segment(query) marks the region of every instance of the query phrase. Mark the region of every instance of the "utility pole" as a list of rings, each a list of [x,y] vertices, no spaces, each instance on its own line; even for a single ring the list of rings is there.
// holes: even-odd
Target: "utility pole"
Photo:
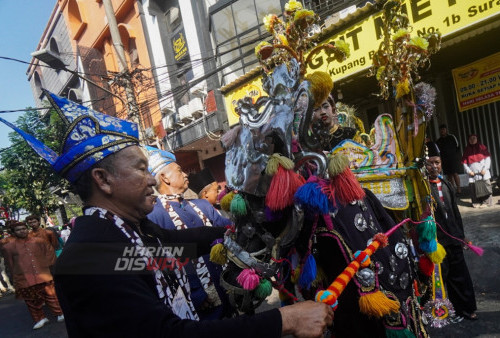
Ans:
[[[134,86],[130,79],[130,75],[126,59],[123,45],[119,31],[111,0],[102,0],[104,7],[113,44],[117,54],[120,74],[124,76],[125,84],[125,88],[127,100],[128,118],[137,123],[139,128],[139,136],[141,143],[146,141],[145,136],[145,132],[139,114],[138,106],[136,100]]]

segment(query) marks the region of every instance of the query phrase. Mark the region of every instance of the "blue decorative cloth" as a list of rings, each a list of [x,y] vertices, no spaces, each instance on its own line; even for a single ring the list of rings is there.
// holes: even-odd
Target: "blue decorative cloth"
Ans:
[[[195,228],[204,226],[203,220],[198,215],[194,209],[187,203],[184,202],[168,201],[174,210],[179,216],[188,228]],[[196,205],[210,221],[212,225],[217,227],[222,226],[231,225],[232,221],[220,215],[210,202],[204,199],[189,200]],[[162,206],[162,202],[158,199],[151,213],[147,215],[148,219],[165,229],[175,230],[176,228],[167,210]]]
[[[167,151],[161,150],[157,148],[149,146],[145,146],[149,156],[149,168],[150,173],[154,176],[165,166],[176,161],[175,155]]]
[[[209,259],[209,254],[203,256],[210,274],[214,282],[215,286],[223,305],[204,312],[197,310],[201,320],[210,320],[221,319],[224,312],[229,311],[230,306],[226,291],[220,285],[220,277],[222,270],[220,265],[212,263]],[[169,201],[170,205],[183,221],[187,228],[195,228],[205,226],[203,221],[194,209],[185,201],[181,202]],[[206,199],[195,199],[189,201],[196,205],[210,221],[214,227],[221,227],[232,224],[232,221],[221,216],[213,206]],[[195,271],[194,267],[189,264],[185,267],[188,273],[188,277],[191,290],[191,298],[197,309],[203,303],[207,296]],[[148,219],[165,229],[175,230],[176,228],[168,212],[163,206],[161,200],[157,198],[157,201],[152,212],[147,215]]]
[[[65,125],[65,134],[60,153],[58,154],[38,140],[0,117],[0,122],[2,122],[20,134],[37,153],[48,162],[58,174],[73,183],[87,170],[102,159],[127,147],[139,144],[137,124],[98,112],[44,90],[45,94]]]

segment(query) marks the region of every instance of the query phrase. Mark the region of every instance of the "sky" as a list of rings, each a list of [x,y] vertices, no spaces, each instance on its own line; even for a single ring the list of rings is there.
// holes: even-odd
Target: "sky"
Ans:
[[[0,57],[7,57],[21,60],[29,63],[31,59],[31,52],[35,51],[57,1],[58,0],[0,0],[0,46]],[[29,82],[26,73],[29,65],[0,58],[0,111],[24,109],[28,107],[34,107],[35,103]],[[11,130],[0,122],[0,149],[10,146],[8,135]],[[1,117],[11,122],[15,122],[24,112],[16,112],[12,113],[0,113]]]

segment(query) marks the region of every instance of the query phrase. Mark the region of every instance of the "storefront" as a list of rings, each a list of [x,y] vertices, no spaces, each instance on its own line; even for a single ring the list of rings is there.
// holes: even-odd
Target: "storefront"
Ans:
[[[500,97],[499,58],[492,57],[500,51],[498,41],[500,30],[500,1],[481,1],[453,0],[429,0],[425,1],[406,1],[405,9],[413,29],[412,34],[420,35],[438,30],[442,33],[442,43],[441,50],[431,58],[431,65],[426,69],[421,70],[422,80],[434,86],[437,92],[436,113],[428,128],[428,134],[433,139],[437,139],[439,135],[438,125],[446,123],[450,132],[456,135],[463,150],[467,142],[467,136],[471,133],[476,133],[492,154],[492,175],[497,177],[500,172],[500,145],[497,138],[500,133]],[[383,100],[375,95],[378,91],[377,82],[373,76],[368,76],[372,64],[371,57],[378,48],[383,37],[381,13],[374,5],[368,4],[343,20],[323,30],[321,37],[322,42],[342,39],[350,44],[351,55],[344,63],[331,62],[325,53],[318,54],[308,66],[308,71],[320,70],[329,72],[335,83],[334,93],[337,99],[356,108],[366,127],[370,126],[378,115],[392,110],[391,102]],[[255,69],[223,88],[229,124],[234,125],[238,120],[238,116],[234,111],[234,106],[237,100],[245,96],[258,97],[265,94],[261,86],[260,69]],[[453,75],[465,67],[481,66],[487,63],[488,70],[478,75],[486,78],[477,79],[477,86],[482,88],[481,92],[467,93],[476,99],[475,104],[459,106],[460,88],[456,90]]]

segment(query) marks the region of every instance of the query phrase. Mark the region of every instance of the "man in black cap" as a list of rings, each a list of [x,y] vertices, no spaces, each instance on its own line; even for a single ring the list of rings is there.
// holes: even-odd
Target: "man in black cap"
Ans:
[[[440,138],[436,142],[439,148],[441,153],[442,165],[443,171],[447,178],[455,187],[457,195],[461,193],[460,178],[458,174],[461,166],[460,161],[460,156],[461,158],[459,143],[457,139],[454,135],[448,133],[447,125],[443,123],[440,127]]]
[[[449,298],[454,307],[457,314],[468,319],[473,320],[477,319],[476,310],[476,303],[472,281],[465,260],[463,252],[463,243],[452,237],[466,241],[465,238],[462,219],[458,207],[453,187],[446,181],[441,179],[440,175],[441,171],[441,163],[440,150],[436,144],[432,142],[427,142],[428,156],[425,164],[429,179],[434,208],[434,215],[437,225],[437,235],[439,243],[443,246],[446,252],[446,256],[441,265],[443,279],[448,292]]]
[[[189,188],[197,194],[199,199],[205,199],[216,208],[217,202],[217,198],[219,191],[219,187],[218,183],[214,178],[208,168],[204,168],[203,170],[198,173],[190,173],[188,177],[189,184]]]

